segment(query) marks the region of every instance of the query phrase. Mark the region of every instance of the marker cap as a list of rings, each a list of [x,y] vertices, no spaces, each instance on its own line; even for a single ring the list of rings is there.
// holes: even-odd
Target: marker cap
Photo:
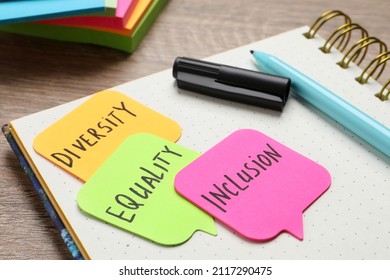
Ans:
[[[282,111],[288,99],[291,84],[290,79],[282,77],[236,67],[225,65],[184,57],[177,57],[173,66],[173,77],[176,78],[178,87],[184,89],[193,91],[215,97],[276,110]]]

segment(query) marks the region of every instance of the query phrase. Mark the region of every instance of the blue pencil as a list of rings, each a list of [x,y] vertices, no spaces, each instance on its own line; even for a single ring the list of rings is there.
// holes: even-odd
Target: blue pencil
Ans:
[[[348,129],[376,148],[390,158],[390,129],[377,121],[348,102],[344,100],[323,86],[274,56],[263,52],[255,51],[251,51],[256,61],[262,70],[271,74],[287,77],[291,79],[291,88],[296,94],[316,107]]]

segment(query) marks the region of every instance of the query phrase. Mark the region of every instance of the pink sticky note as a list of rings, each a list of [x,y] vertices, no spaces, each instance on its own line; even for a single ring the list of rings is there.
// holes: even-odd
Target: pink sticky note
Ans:
[[[328,189],[331,183],[331,177],[327,170],[318,164],[267,136],[255,130],[244,129],[233,133],[180,171],[175,178],[175,188],[178,193],[241,235],[249,239],[257,241],[267,241],[285,231],[299,239],[303,240],[303,229],[302,212]]]

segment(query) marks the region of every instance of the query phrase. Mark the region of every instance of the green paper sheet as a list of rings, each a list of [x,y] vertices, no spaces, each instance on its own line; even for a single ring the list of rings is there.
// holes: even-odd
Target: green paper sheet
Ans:
[[[121,229],[143,237],[159,244],[171,246],[184,243],[198,230],[214,235],[217,234],[214,219],[194,205],[176,193],[174,186],[175,175],[184,167],[199,156],[199,153],[169,141],[150,134],[136,134],[127,138],[97,170],[88,180],[80,190],[77,199],[79,207],[86,213]]]

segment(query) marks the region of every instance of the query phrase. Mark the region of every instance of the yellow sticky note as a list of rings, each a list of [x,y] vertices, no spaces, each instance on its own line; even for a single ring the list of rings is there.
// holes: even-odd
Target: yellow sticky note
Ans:
[[[33,144],[36,152],[85,182],[101,165],[116,148],[129,136],[138,133],[150,133],[173,142],[175,142],[181,137],[181,128],[176,122],[169,118],[118,92],[108,90],[97,93],[85,102],[38,135],[35,139]]]

